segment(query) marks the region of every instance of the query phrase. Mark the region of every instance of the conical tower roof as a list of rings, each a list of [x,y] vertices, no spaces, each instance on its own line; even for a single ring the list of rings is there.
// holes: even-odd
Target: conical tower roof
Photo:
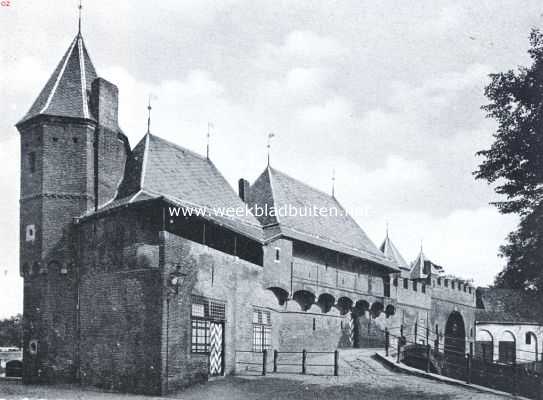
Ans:
[[[405,270],[409,270],[408,264],[392,241],[387,233],[386,237],[379,249],[387,258],[391,259],[398,268]]]
[[[68,49],[28,112],[22,119],[19,124],[41,115],[76,118],[94,120],[89,108],[88,94],[91,89],[91,82],[97,78],[97,74],[84,43],[82,35],[78,33],[71,43]]]

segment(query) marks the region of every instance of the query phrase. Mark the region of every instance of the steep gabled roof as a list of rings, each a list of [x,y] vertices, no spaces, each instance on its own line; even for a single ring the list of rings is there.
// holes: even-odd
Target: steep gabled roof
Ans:
[[[244,209],[245,205],[211,161],[200,155],[154,135],[146,134],[133,150],[127,162],[124,179],[119,187],[117,198],[106,207],[110,208],[132,203],[151,198],[162,198],[171,203],[183,207],[201,210],[207,210],[207,214],[201,216],[254,239],[262,241],[262,229],[258,220],[251,213],[240,213],[236,215],[226,215],[214,212],[216,210],[226,212],[228,208],[235,209]]]
[[[267,207],[269,211],[273,207],[277,212],[273,215],[257,216],[264,227],[266,236],[275,235],[280,235],[368,260],[397,271],[393,263],[384,256],[335,198],[277,170],[268,166],[250,188],[247,197],[247,201],[253,208],[256,204],[261,207]],[[315,209],[337,210],[337,215],[332,211],[327,215],[315,215]],[[290,206],[298,210],[298,216],[286,212]]]
[[[393,262],[395,266],[405,271],[409,271],[409,266],[399,251],[390,238],[387,231],[385,239],[379,248],[382,253]]]
[[[26,115],[23,117],[19,124],[37,116],[43,115],[78,118],[94,120],[89,108],[88,98],[87,94],[91,89],[91,84],[93,80],[97,78],[97,74],[84,43],[82,36],[78,34],[71,43],[69,47],[51,76]]]

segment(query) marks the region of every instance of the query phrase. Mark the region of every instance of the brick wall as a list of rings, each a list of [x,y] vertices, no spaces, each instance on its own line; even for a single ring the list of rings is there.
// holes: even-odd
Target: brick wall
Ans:
[[[111,390],[152,394],[160,394],[161,357],[162,285],[158,259],[158,231],[153,214],[137,209],[131,209],[86,220],[80,226],[81,253],[80,258],[81,281],[80,286],[80,342],[78,346],[80,357],[80,377],[83,384],[96,386]]]

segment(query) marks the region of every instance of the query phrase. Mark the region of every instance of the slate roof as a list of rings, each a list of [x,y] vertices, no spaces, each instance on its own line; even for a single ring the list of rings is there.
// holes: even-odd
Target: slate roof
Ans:
[[[310,216],[296,215],[274,215],[257,216],[265,229],[265,237],[269,239],[274,236],[280,235],[347,254],[373,262],[392,270],[398,270],[391,260],[385,257],[335,198],[277,170],[268,166],[248,190],[247,203],[253,207],[257,205],[278,210],[282,208],[286,210],[290,205],[298,210],[304,210],[323,207],[329,210],[338,210],[338,215],[314,215]]]
[[[392,241],[387,233],[386,237],[379,249],[386,257],[393,261],[394,265],[400,269],[405,271],[409,271],[409,266],[397,248]]]
[[[71,43],[63,57],[30,109],[18,124],[22,123],[40,115],[80,118],[94,120],[89,109],[88,98],[87,94],[91,89],[91,84],[93,80],[97,78],[97,74],[84,43],[82,35],[78,34]]]
[[[250,213],[230,216],[212,212],[215,209],[238,208],[245,208],[245,205],[211,161],[205,157],[151,134],[146,134],[133,150],[126,164],[125,175],[119,187],[116,198],[99,211],[105,210],[154,198],[161,198],[172,204],[187,208],[200,209],[210,211],[202,217],[259,241],[263,240],[262,228],[258,220]]]
[[[509,289],[485,288],[477,288],[477,303],[476,318],[477,322],[532,323],[543,323],[543,313],[541,309],[541,299],[538,299],[534,294],[525,292],[521,290]]]

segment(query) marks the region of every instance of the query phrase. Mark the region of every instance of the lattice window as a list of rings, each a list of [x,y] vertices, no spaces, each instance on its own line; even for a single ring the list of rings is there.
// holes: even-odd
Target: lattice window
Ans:
[[[270,311],[258,309],[253,309],[253,352],[261,352],[265,349],[267,350],[271,349],[271,315]]]
[[[226,321],[226,304],[223,302],[196,295],[192,295],[192,304],[191,315],[195,317],[208,319],[216,321]]]
[[[194,353],[209,353],[210,349],[210,321],[201,319],[192,319],[191,324],[192,329],[191,344],[191,351]]]

